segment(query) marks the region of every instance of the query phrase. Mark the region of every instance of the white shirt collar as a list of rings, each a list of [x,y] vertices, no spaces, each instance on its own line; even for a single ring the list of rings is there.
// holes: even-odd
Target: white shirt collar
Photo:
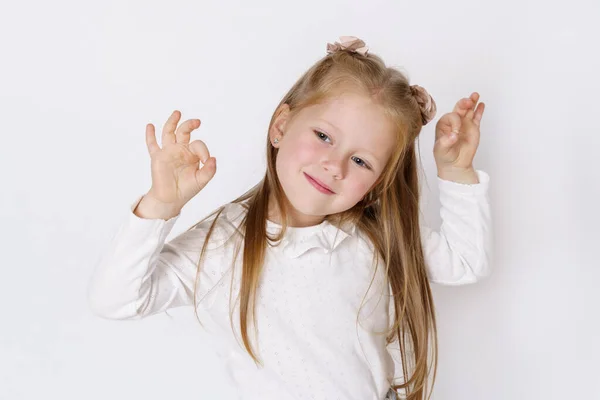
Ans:
[[[339,228],[328,221],[326,220],[317,225],[306,227],[288,227],[284,236],[280,244],[274,246],[281,250],[285,255],[291,258],[297,258],[311,249],[318,248],[322,249],[324,253],[332,252],[343,240],[355,233],[356,228],[354,224],[349,224],[343,228]],[[225,207],[223,213],[228,220],[233,223],[241,221],[247,210],[245,206],[239,203],[228,203]],[[267,232],[270,234],[275,234],[280,231],[281,225],[267,220]]]

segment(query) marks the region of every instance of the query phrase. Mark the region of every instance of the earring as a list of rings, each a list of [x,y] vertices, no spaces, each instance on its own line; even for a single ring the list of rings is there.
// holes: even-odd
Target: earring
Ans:
[[[274,139],[274,144],[278,144],[279,143],[279,139],[277,138]]]

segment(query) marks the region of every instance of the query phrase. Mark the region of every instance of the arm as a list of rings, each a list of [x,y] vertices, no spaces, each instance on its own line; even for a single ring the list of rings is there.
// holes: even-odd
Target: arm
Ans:
[[[492,255],[492,225],[490,207],[488,195],[489,175],[483,171],[476,170],[479,183],[472,184],[462,183],[443,179],[440,175],[438,182],[440,189],[441,214],[442,222],[439,233],[425,226],[421,225],[421,236],[428,275],[431,282],[447,285],[457,285],[473,283],[490,274]],[[468,181],[466,177],[463,182]]]
[[[488,197],[489,175],[483,171],[477,169],[476,173],[478,183],[467,184],[474,179],[468,176],[455,176],[450,180],[443,179],[449,176],[440,174],[439,179],[442,224],[439,233],[421,224],[421,236],[428,276],[431,282],[447,285],[458,285],[472,283],[490,274],[492,254],[492,231],[489,201]],[[388,379],[397,384],[404,382],[398,338],[387,346],[387,347],[391,364]],[[391,322],[394,317],[394,301],[390,298],[389,307],[389,318]]]
[[[166,244],[166,240],[180,214],[168,219],[157,218],[147,219],[139,217],[133,213],[142,198],[141,195],[132,206],[126,220],[121,225],[97,264],[88,288],[88,300],[93,313],[104,318],[113,319],[138,319],[164,311],[170,308],[193,304],[192,299],[199,255],[210,223],[204,222],[193,229],[185,232]],[[197,289],[199,298],[216,284],[221,275],[214,273],[217,266],[205,261],[202,266]]]

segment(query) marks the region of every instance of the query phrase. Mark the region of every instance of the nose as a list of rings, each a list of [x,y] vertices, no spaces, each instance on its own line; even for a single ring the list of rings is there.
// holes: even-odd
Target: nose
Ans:
[[[324,170],[328,172],[335,179],[343,179],[345,175],[345,169],[343,160],[331,158],[329,158],[322,161],[322,165]]]

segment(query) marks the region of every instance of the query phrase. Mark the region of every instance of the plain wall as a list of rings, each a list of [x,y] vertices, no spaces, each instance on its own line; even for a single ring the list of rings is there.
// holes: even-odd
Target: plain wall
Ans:
[[[150,188],[150,162],[145,143],[145,124],[154,123],[158,134],[173,109],[182,111],[182,120],[199,117],[203,124],[191,137],[204,140],[218,160],[218,173],[206,189],[186,206],[169,239],[255,184],[264,175],[266,128],[280,98],[306,69],[326,53],[326,45],[347,34],[360,37],[390,65],[403,69],[412,83],[426,87],[438,104],[438,115],[420,134],[421,159],[428,180],[424,182],[423,207],[433,228],[440,226],[435,164],[432,153],[435,122],[461,98],[476,90],[486,104],[475,167],[489,173],[495,236],[494,273],[476,285],[456,287],[433,286],[439,322],[439,367],[433,400],[475,400],[600,398],[597,384],[600,328],[598,306],[600,195],[599,129],[600,59],[598,48],[600,5],[598,1],[545,2],[541,1],[301,1],[122,1],[82,2],[62,1],[4,2],[0,14],[0,131],[2,274],[0,281],[0,399],[225,399],[229,393],[209,340],[187,307],[138,321],[106,321],[91,314],[86,298],[89,278],[98,259],[135,199]]]

